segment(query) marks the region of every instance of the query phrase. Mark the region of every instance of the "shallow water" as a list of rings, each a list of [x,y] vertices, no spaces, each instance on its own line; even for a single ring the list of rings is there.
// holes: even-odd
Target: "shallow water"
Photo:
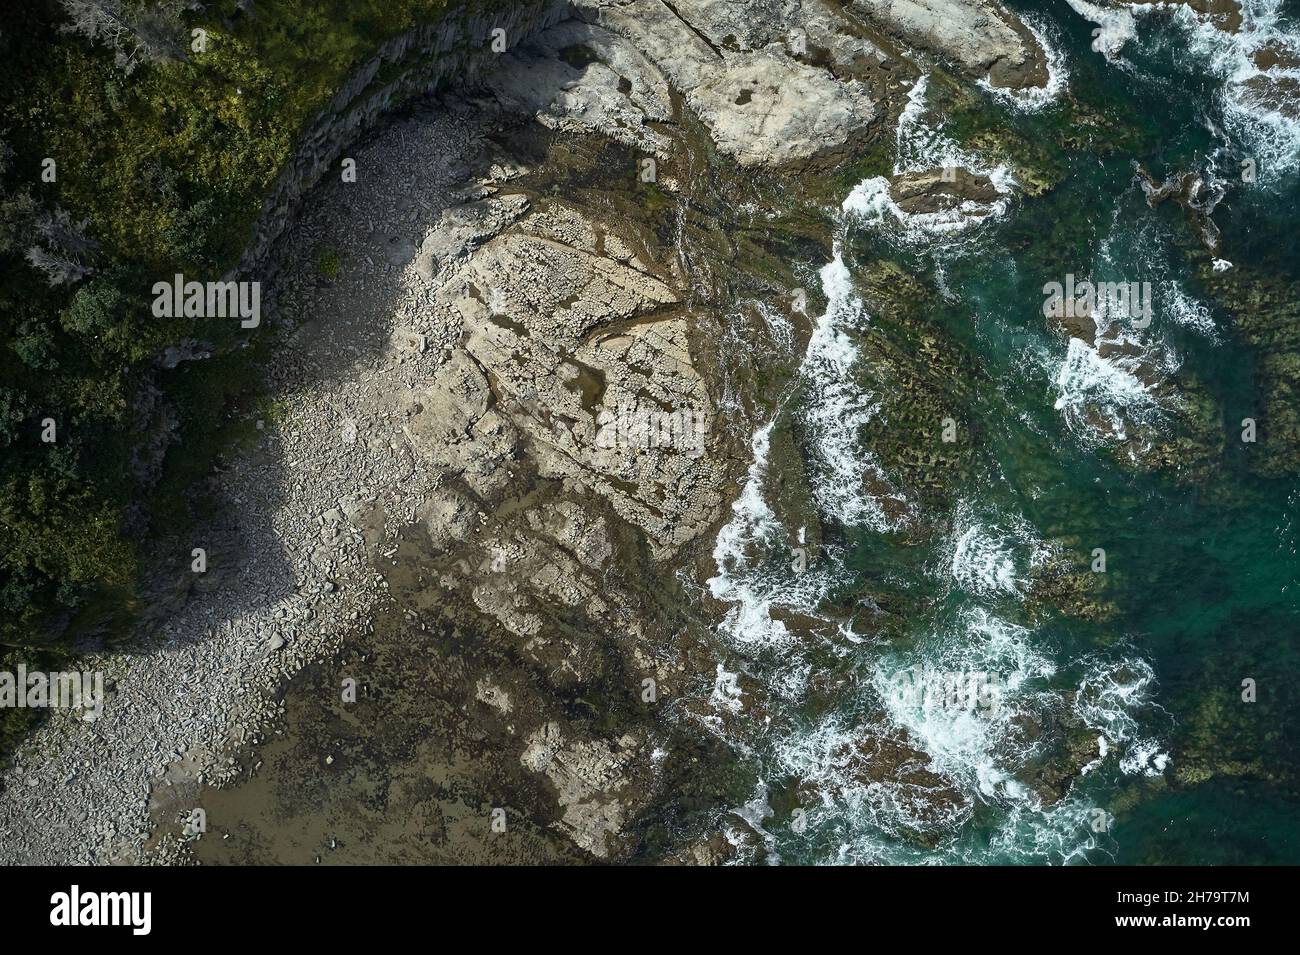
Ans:
[[[1138,161],[1158,178],[1191,170],[1227,190],[1213,217],[1223,232],[1218,257],[1296,280],[1300,271],[1294,236],[1300,125],[1261,106],[1241,84],[1255,71],[1245,57],[1269,38],[1293,49],[1300,31],[1292,9],[1255,0],[1239,37],[1220,36],[1184,14],[1144,10],[1133,14],[1133,35],[1112,61],[1091,49],[1092,25],[1061,3],[1039,14],[1036,26],[1055,50],[1056,69],[1097,108],[1140,121],[1138,147],[1066,153],[1067,175],[1048,196],[1027,200],[1015,195],[962,229],[949,217],[908,217],[890,204],[881,179],[864,181],[846,200],[834,259],[820,273],[826,299],[796,385],[780,415],[795,420],[816,509],[830,542],[803,573],[791,568],[784,555],[801,531],[772,512],[774,493],[791,478],[769,454],[770,428],[758,434],[748,483],[715,551],[714,595],[733,602],[718,639],[727,666],[745,670],[769,695],[762,724],[732,720],[724,732],[751,755],[758,782],[742,816],[762,835],[771,862],[1191,863],[1300,862],[1300,814],[1295,813],[1300,755],[1288,738],[1300,673],[1296,481],[1256,477],[1237,421],[1261,414],[1255,355],[1196,276],[1193,231],[1175,203],[1149,208],[1134,172]],[[951,513],[928,513],[910,489],[881,468],[863,431],[882,426],[879,397],[887,387],[854,343],[873,318],[852,287],[877,258],[898,261],[943,292],[927,305],[926,318],[977,359],[985,374],[969,409],[987,465],[954,488]],[[1140,359],[1064,339],[1043,318],[1043,284],[1066,277],[1152,283],[1152,324],[1139,331],[1114,315],[1113,337],[1141,349]],[[1200,383],[1222,435],[1200,477],[1180,479],[1132,465],[1126,437],[1181,434],[1180,392],[1150,387],[1151,367],[1158,379]],[[1033,568],[1054,554],[1087,573],[1096,547],[1107,553],[1101,595],[1117,612],[1103,623],[1033,613],[1025,606]],[[961,147],[924,111],[924,80],[899,124],[898,171],[947,163],[1008,176],[1000,157]],[[857,741],[902,731],[956,791],[936,807],[905,778],[874,779],[851,753]],[[1025,781],[1067,723],[1093,736],[1086,772],[1050,806]],[[997,690],[997,707],[951,706],[906,689],[927,671],[932,682],[975,674]],[[913,599],[904,634],[884,638],[851,609],[876,603],[884,591]],[[1027,137],[1050,138],[1063,113],[1058,100],[1012,104],[1015,126]],[[828,622],[815,640],[801,639],[772,614],[788,608]],[[1056,728],[1026,741],[1013,725],[1026,717]],[[1254,182],[1236,174],[1247,158],[1255,161]],[[1255,681],[1257,702],[1241,699],[1246,679]],[[731,695],[728,708],[744,714],[747,700]],[[908,533],[935,520],[946,531]]]

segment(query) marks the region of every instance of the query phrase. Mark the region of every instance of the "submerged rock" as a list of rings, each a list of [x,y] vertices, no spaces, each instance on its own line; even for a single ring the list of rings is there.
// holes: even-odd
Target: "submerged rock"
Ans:
[[[865,734],[831,754],[836,768],[836,781],[829,784],[830,794],[840,799],[864,800],[879,814],[883,828],[896,827],[899,834],[921,845],[934,845],[968,819],[973,810],[973,801],[956,782],[935,770],[928,754],[912,746],[906,732],[900,729],[891,735]],[[857,788],[856,792],[847,788],[846,782]]]
[[[949,170],[935,169],[904,173],[894,176],[890,182],[890,192],[896,204],[904,211],[911,214],[926,214],[959,210],[967,203],[979,204],[981,214],[987,215],[987,207],[998,200],[1000,193],[987,176],[976,174],[962,168],[953,167]]]

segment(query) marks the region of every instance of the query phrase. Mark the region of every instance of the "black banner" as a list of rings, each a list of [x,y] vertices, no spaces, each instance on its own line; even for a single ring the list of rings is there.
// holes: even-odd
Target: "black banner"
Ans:
[[[195,868],[177,869],[2,869],[4,926],[8,940],[76,935],[78,941],[113,940],[127,945],[199,940],[195,933],[213,930],[215,940],[246,929],[256,941],[338,944],[343,937],[417,928],[435,921],[495,940],[514,933],[537,940],[561,927],[570,940],[579,932],[590,942],[626,937],[629,928],[648,941],[661,929],[697,923],[715,925],[730,942],[743,935],[771,933],[775,916],[788,932],[794,923],[837,925],[868,938],[878,932],[924,931],[927,940],[1032,932],[1063,940],[1099,936],[1185,939],[1194,933],[1229,945],[1240,933],[1287,926],[1281,911],[1293,872],[1269,868],[1053,869],[997,868],[899,868],[697,871],[642,868],[608,869]]]

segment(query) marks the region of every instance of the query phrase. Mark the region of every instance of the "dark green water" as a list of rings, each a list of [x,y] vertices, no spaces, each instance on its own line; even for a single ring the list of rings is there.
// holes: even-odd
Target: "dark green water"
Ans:
[[[1279,319],[1250,310],[1254,283],[1300,284],[1300,252],[1294,237],[1300,190],[1294,143],[1225,105],[1225,78],[1185,27],[1165,14],[1142,17],[1118,65],[1090,50],[1091,25],[1063,3],[1014,6],[1038,13],[1069,70],[1069,87],[1086,107],[1112,119],[1118,132],[1093,149],[1050,148],[1064,175],[1047,196],[1014,199],[1005,215],[959,237],[910,241],[889,223],[847,224],[843,257],[858,285],[874,262],[890,260],[949,292],[924,301],[924,319],[977,365],[967,406],[955,409],[978,445],[973,473],[954,480],[948,500],[921,516],[928,534],[843,519],[818,507],[834,551],[826,591],[809,600],[771,560],[736,574],[775,606],[800,606],[851,626],[862,642],[835,640],[809,648],[734,622],[724,629],[732,661],[788,705],[781,721],[745,737],[763,783],[755,815],[777,855],[787,861],[1041,862],[1226,864],[1300,862],[1300,753],[1292,736],[1300,711],[1300,486],[1294,470],[1300,451],[1263,423],[1255,443],[1242,442],[1242,418],[1265,422],[1270,382],[1260,369],[1268,350],[1300,347]],[[1135,334],[1153,371],[1156,396],[1126,395],[1124,382],[1060,383],[1069,345],[1043,315],[1043,284],[1067,276],[1153,283],[1152,326]],[[892,722],[880,720],[882,676],[919,663],[945,670],[989,669],[1015,681],[1006,704],[1046,724],[1034,755],[1000,749],[1012,724],[891,708]],[[966,796],[966,805],[918,837],[906,790],[874,784],[844,749],[868,728],[899,723]],[[1093,596],[1114,606],[1107,620],[1031,611],[1021,579],[1039,545],[1087,576],[1094,548],[1105,548],[1106,566]],[[1138,162],[1157,179],[1192,171],[1226,190],[1212,217],[1223,235],[1214,256],[1233,262],[1235,283],[1216,282],[1194,220],[1173,200],[1151,208],[1134,173]],[[1043,800],[1020,789],[1036,767],[1069,763],[1050,746],[1079,729],[1079,720],[1108,747],[1059,800]],[[1010,123],[1025,141],[1058,144],[1075,115],[1059,100],[1043,109],[1013,113]],[[857,611],[887,591],[912,601],[906,633],[882,639]],[[1176,441],[1178,467],[1154,469],[1129,459],[1131,447]],[[861,350],[849,378],[870,398],[893,386]],[[815,368],[795,410],[842,398]],[[1272,325],[1266,345],[1240,331],[1242,314]],[[781,534],[755,518],[749,536],[776,552]],[[851,341],[873,320],[869,311],[839,321]],[[774,461],[759,482],[767,498],[784,477]],[[1096,420],[1122,420],[1129,442],[1109,437]],[[954,561],[952,542],[966,534],[978,546]],[[806,455],[817,458],[818,426],[805,425]],[[1240,182],[1243,159],[1256,160],[1258,181]],[[1293,41],[1300,28],[1284,18],[1272,30]],[[1245,680],[1254,680],[1255,701],[1242,699]]]

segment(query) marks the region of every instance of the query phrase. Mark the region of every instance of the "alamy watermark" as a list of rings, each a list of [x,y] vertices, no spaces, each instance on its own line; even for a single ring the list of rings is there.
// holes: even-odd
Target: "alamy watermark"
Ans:
[[[205,282],[185,281],[183,274],[177,273],[172,282],[158,281],[152,288],[154,299],[151,313],[158,318],[240,318],[243,329],[256,328],[260,323],[260,282],[211,281]]]
[[[656,408],[650,408],[635,402],[621,401],[615,410],[602,410],[596,417],[597,431],[595,442],[598,447],[605,449],[621,449],[632,448],[677,450],[695,459],[704,453],[707,429],[707,414],[690,408],[667,411]]]
[[[51,672],[27,669],[24,664],[19,664],[15,671],[0,671],[0,709],[15,708],[47,708],[78,709],[93,712],[96,718],[101,715],[105,698],[102,673],[98,671],[63,671]]]
[[[56,892],[50,896],[51,911],[49,917],[50,925],[58,927],[94,926],[121,926],[130,927],[134,936],[150,935],[151,928],[152,893],[147,891],[83,891],[74,883],[67,892]]]
[[[999,675],[982,671],[958,671],[940,670],[923,665],[898,672],[891,677],[889,690],[891,699],[908,709],[919,710],[937,709],[952,713],[969,712],[989,717],[995,713],[1000,703],[1005,687],[1004,681]]]
[[[1073,273],[1068,273],[1065,283],[1047,282],[1042,286],[1044,296],[1043,315],[1050,318],[1065,318],[1090,317],[1099,314],[1130,318],[1133,326],[1140,329],[1149,327],[1152,317],[1152,295],[1150,282],[1076,282]]]

